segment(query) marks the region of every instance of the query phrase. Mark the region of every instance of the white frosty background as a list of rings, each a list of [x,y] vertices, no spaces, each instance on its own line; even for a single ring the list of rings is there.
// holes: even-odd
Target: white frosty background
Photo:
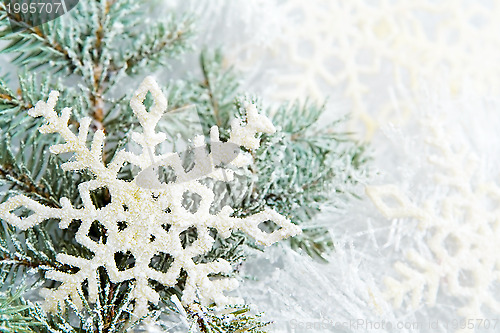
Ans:
[[[355,202],[343,213],[325,213],[317,222],[327,224],[338,241],[336,253],[332,255],[327,265],[317,263],[288,249],[275,247],[267,250],[265,258],[257,258],[247,262],[246,269],[249,275],[256,277],[255,281],[247,281],[239,292],[276,322],[273,332],[293,332],[293,326],[297,327],[296,332],[336,331],[341,332],[383,332],[389,330],[375,329],[371,330],[363,325],[342,330],[328,326],[319,328],[301,329],[296,326],[298,322],[315,324],[335,322],[344,323],[359,320],[378,322],[428,323],[437,320],[450,323],[461,318],[455,313],[464,300],[454,298],[446,293],[446,282],[442,281],[435,307],[428,307],[423,304],[414,309],[405,306],[401,309],[392,309],[391,305],[385,302],[382,293],[384,289],[383,278],[387,276],[397,277],[392,265],[397,261],[405,261],[405,253],[412,248],[427,255],[426,232],[418,230],[416,222],[407,219],[390,221],[381,216],[370,201],[365,198],[361,201]],[[440,193],[440,187],[436,186],[432,167],[427,166],[428,147],[424,144],[425,133],[418,128],[406,129],[402,132],[390,127],[374,148],[376,153],[376,163],[381,173],[374,182],[381,184],[396,184],[411,198],[419,201],[429,196],[445,197],[447,193]],[[499,102],[487,103],[482,99],[476,100],[472,98],[466,101],[450,102],[438,113],[447,115],[447,120],[458,130],[448,139],[458,142],[467,141],[481,158],[481,180],[498,180],[498,162],[500,154],[496,130],[499,123],[497,111],[500,106]],[[442,107],[438,102],[423,101],[422,111],[436,110]],[[498,318],[498,314],[488,311],[481,318]],[[498,284],[490,290],[499,299]],[[412,329],[408,332],[430,332],[430,329]],[[453,332],[454,330],[441,327],[437,332]],[[471,261],[479,259],[470,256]],[[415,116],[415,124],[420,120]],[[498,256],[498,252],[489,254]],[[393,332],[404,331],[397,329]]]
[[[479,159],[479,167],[474,179],[485,183],[498,181],[500,106],[498,95],[500,47],[500,19],[498,2],[480,1],[292,1],[267,2],[255,0],[246,2],[224,1],[201,10],[203,36],[199,44],[225,45],[227,59],[247,74],[246,87],[273,102],[310,96],[319,100],[328,98],[328,113],[333,119],[351,110],[355,116],[349,127],[357,130],[360,138],[371,141],[379,174],[371,182],[376,185],[393,184],[417,204],[428,198],[442,199],[449,195],[448,190],[435,180],[436,167],[427,162],[431,150],[426,142],[429,134],[421,121],[428,116],[444,126],[448,134],[445,140],[476,154]],[[428,248],[429,231],[417,229],[417,222],[410,219],[389,220],[382,215],[365,195],[362,200],[352,202],[342,211],[327,209],[315,222],[329,227],[338,242],[328,264],[317,263],[282,246],[274,246],[248,260],[244,267],[246,278],[237,292],[274,322],[271,332],[454,332],[454,320],[462,319],[456,311],[468,301],[447,293],[447,280],[441,278],[435,307],[426,305],[424,300],[415,308],[410,307],[408,296],[400,309],[395,309],[384,297],[384,276],[399,277],[393,266],[398,261],[405,262],[405,254],[412,248],[430,260],[434,259]],[[383,322],[411,324],[412,328],[380,329],[376,325]],[[481,316],[473,319],[495,319],[500,315],[485,307]],[[500,300],[499,287],[498,283],[490,286],[488,292]],[[424,326],[437,321],[440,327],[433,330]],[[499,328],[475,331],[500,332]],[[498,251],[484,255],[499,257]],[[463,223],[474,223],[473,216]]]

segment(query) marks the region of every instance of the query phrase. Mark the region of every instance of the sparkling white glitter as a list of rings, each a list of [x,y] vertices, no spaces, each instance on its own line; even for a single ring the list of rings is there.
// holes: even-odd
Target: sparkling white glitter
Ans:
[[[158,304],[160,295],[149,285],[148,279],[154,280],[166,286],[175,285],[182,268],[188,275],[182,299],[183,304],[188,305],[194,302],[225,304],[232,301],[223,292],[237,287],[238,283],[235,278],[209,279],[208,274],[233,272],[230,263],[222,259],[213,262],[196,264],[193,258],[210,250],[214,242],[208,228],[214,228],[224,237],[228,237],[233,230],[242,230],[261,244],[268,245],[301,232],[300,228],[271,208],[244,218],[232,217],[232,207],[225,206],[215,215],[208,213],[214,198],[214,192],[198,180],[207,177],[221,179],[221,170],[211,165],[196,177],[182,168],[178,155],[173,153],[162,155],[153,154],[155,146],[166,140],[165,134],[156,132],[155,128],[167,106],[167,101],[153,77],[147,77],[136,92],[130,104],[142,127],[142,132],[134,132],[131,139],[143,148],[139,155],[122,149],[108,165],[103,164],[102,153],[105,134],[101,129],[95,132],[89,150],[87,140],[91,118],[81,119],[78,136],[67,126],[71,113],[71,108],[64,108],[59,117],[54,108],[58,99],[58,91],[51,92],[47,102],[41,101],[28,113],[34,117],[44,117],[48,122],[39,129],[43,133],[59,133],[66,143],[50,147],[53,154],[73,152],[75,157],[61,166],[66,170],[87,170],[94,175],[94,179],[80,184],[78,188],[84,207],[76,209],[66,197],[60,200],[61,208],[47,207],[23,195],[12,197],[0,206],[0,218],[23,230],[34,226],[48,219],[60,219],[59,228],[66,229],[73,220],[80,223],[75,240],[95,254],[90,259],[59,253],[56,258],[59,262],[80,269],[74,274],[55,270],[47,271],[46,278],[63,283],[56,289],[43,290],[46,310],[56,311],[58,304],[64,306],[63,300],[70,297],[73,302],[81,306],[80,294],[84,281],[88,282],[88,299],[94,303],[98,295],[97,268],[105,267],[111,282],[133,281],[132,298],[135,302],[134,315],[140,318],[148,313],[148,302]],[[139,186],[137,182],[118,179],[117,174],[126,162],[139,166],[143,171],[156,162],[167,160],[175,170],[179,181],[154,189]],[[254,104],[246,104],[247,118],[245,126],[240,119],[232,122],[229,142],[252,150],[259,147],[258,132],[273,133],[276,129],[265,116],[259,115]],[[155,270],[150,265],[152,258],[160,253],[171,255],[174,260],[166,273]],[[92,202],[91,191],[105,188],[110,192],[111,202],[104,207],[98,208]],[[117,268],[114,257],[119,252],[132,254],[135,260],[134,266],[122,271]],[[181,204],[185,192],[195,193],[202,198],[198,208],[194,213],[188,210]],[[89,237],[89,229],[96,220],[106,229],[106,240],[95,241]],[[198,237],[190,246],[183,248],[179,234],[192,226],[196,228]],[[260,231],[259,224],[266,221],[272,221],[281,228],[271,233]],[[153,96],[154,104],[148,112],[143,103],[148,91]],[[13,212],[22,206],[33,213],[23,219]],[[212,141],[219,141],[218,130],[215,126],[210,133]],[[241,157],[234,165],[242,166],[250,160]],[[223,157],[216,156],[207,160],[209,165]],[[126,223],[126,228],[120,231],[119,224]],[[195,145],[200,145],[203,140],[194,139]]]

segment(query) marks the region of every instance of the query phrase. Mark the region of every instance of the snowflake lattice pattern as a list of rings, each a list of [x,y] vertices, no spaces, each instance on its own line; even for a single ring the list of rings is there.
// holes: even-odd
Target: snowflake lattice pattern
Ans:
[[[97,268],[105,268],[112,282],[116,283],[131,280],[135,284],[131,295],[135,302],[134,314],[139,318],[148,313],[148,302],[159,303],[159,294],[149,286],[148,279],[154,280],[166,286],[174,286],[182,269],[188,274],[182,300],[184,304],[214,301],[219,304],[231,301],[222,292],[236,288],[237,280],[230,278],[211,280],[208,274],[233,272],[230,263],[222,259],[213,262],[196,264],[193,258],[209,251],[214,242],[209,229],[214,228],[224,237],[229,237],[232,231],[238,229],[253,237],[261,244],[269,245],[283,238],[300,233],[300,229],[271,208],[244,218],[232,217],[232,208],[225,206],[215,215],[208,213],[215,196],[212,190],[198,181],[205,177],[223,179],[222,171],[213,164],[213,160],[220,160],[221,156],[207,155],[204,172],[197,167],[195,176],[183,169],[178,155],[174,153],[159,155],[153,154],[155,146],[166,140],[165,134],[156,132],[155,128],[167,106],[167,101],[154,79],[148,76],[140,86],[130,104],[142,127],[142,133],[134,132],[131,139],[142,147],[142,153],[137,155],[122,149],[108,166],[102,162],[102,152],[105,135],[102,130],[95,132],[90,148],[86,147],[91,118],[81,119],[78,136],[74,134],[68,126],[71,110],[64,108],[60,117],[54,110],[59,94],[52,91],[47,102],[39,101],[29,114],[34,117],[43,116],[48,123],[39,129],[44,133],[58,133],[66,140],[64,144],[52,146],[50,150],[55,154],[74,152],[74,160],[61,165],[66,170],[89,170],[95,178],[79,185],[79,191],[84,208],[75,209],[66,197],[60,200],[62,209],[47,207],[21,195],[12,198],[0,206],[0,216],[9,223],[22,229],[27,229],[49,219],[60,219],[59,227],[65,229],[75,220],[81,223],[74,239],[94,254],[90,260],[61,253],[57,255],[58,262],[80,269],[74,274],[53,270],[47,273],[47,278],[63,283],[56,289],[44,290],[47,310],[55,310],[68,297],[81,306],[80,296],[82,285],[87,280],[89,300],[95,303],[98,291]],[[134,181],[125,181],[117,178],[118,172],[126,162],[139,166],[142,171],[161,161],[167,161],[182,182],[170,183],[158,189],[148,189]],[[272,133],[276,130],[266,117],[258,114],[256,107],[252,104],[246,104],[246,124],[236,118],[231,124],[230,143],[250,149],[258,148],[260,143],[256,136],[258,132]],[[174,259],[166,274],[150,267],[153,257],[163,252]],[[91,199],[91,191],[105,188],[110,192],[111,202],[103,208],[96,208]],[[135,266],[122,271],[117,269],[114,257],[118,252],[131,254],[135,260]],[[196,212],[188,211],[182,204],[183,195],[187,192],[194,193],[202,197]],[[95,241],[88,236],[89,230],[96,220],[106,229],[106,240]],[[197,239],[189,246],[183,247],[180,238],[182,232],[193,227],[197,230]],[[262,232],[258,226],[264,221],[272,221],[281,228],[271,233]],[[32,211],[32,215],[21,219],[13,212],[22,206]],[[241,153],[232,163],[240,168],[250,161]],[[154,104],[148,112],[143,103],[148,91],[153,96]],[[211,140],[219,143],[218,127],[212,127]],[[193,140],[195,147],[204,145],[204,138],[200,136]],[[227,173],[228,180],[232,180],[232,173]],[[118,226],[126,224],[124,229]]]
[[[314,0],[308,1],[289,0],[278,2],[284,17],[283,32],[272,45],[271,54],[277,56],[279,64],[287,67],[276,78],[276,85],[271,94],[276,98],[285,100],[299,96],[313,96],[321,101],[327,96],[340,92],[352,105],[350,110],[354,111],[356,126],[363,125],[368,139],[380,125],[389,121],[404,123],[411,113],[411,103],[401,98],[397,99],[401,107],[396,113],[389,90],[403,84],[406,90],[418,89],[420,79],[437,84],[444,82],[435,82],[436,77],[448,82],[448,88],[453,92],[462,91],[464,82],[477,89],[484,90],[500,87],[500,67],[498,62],[500,46],[498,35],[500,6],[498,2],[463,1],[447,0],[443,1],[383,0],[379,1],[359,0]]]
[[[400,307],[405,297],[411,294],[411,305],[416,308],[425,299],[431,307],[435,304],[438,290],[443,287],[448,295],[468,301],[458,311],[459,315],[468,319],[485,318],[482,306],[498,312],[500,308],[499,297],[492,292],[492,288],[500,282],[500,193],[500,189],[494,182],[482,183],[476,186],[477,158],[463,149],[454,151],[444,129],[434,124],[431,127],[433,135],[428,143],[437,149],[438,153],[430,156],[430,162],[440,170],[434,177],[440,190],[449,190],[444,198],[436,202],[429,200],[420,204],[414,202],[393,185],[367,187],[367,193],[380,211],[389,218],[412,218],[419,221],[419,227],[427,232],[426,237],[428,248],[432,254],[432,258],[415,250],[410,250],[406,255],[407,262],[397,262],[394,267],[400,275],[399,279],[386,277],[387,298],[393,300],[395,307]]]

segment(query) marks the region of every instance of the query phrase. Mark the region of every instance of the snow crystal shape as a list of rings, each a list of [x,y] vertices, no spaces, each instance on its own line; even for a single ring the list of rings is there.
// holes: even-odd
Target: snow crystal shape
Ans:
[[[156,126],[167,106],[167,101],[154,79],[147,76],[129,103],[142,126],[142,133],[136,132],[132,133],[132,140],[142,146],[142,154],[137,155],[122,149],[108,166],[102,162],[102,152],[105,135],[102,130],[96,131],[89,150],[86,143],[91,118],[81,119],[78,136],[68,128],[71,108],[64,108],[60,117],[54,110],[58,97],[58,91],[51,92],[47,102],[40,101],[28,113],[34,117],[43,116],[48,122],[39,129],[42,133],[59,133],[67,143],[51,146],[50,151],[55,154],[74,152],[74,161],[62,164],[64,170],[89,170],[95,178],[79,185],[79,191],[84,207],[76,210],[67,198],[61,198],[61,209],[47,207],[22,195],[15,196],[0,206],[0,216],[9,223],[24,230],[49,219],[60,219],[59,227],[65,230],[73,220],[81,221],[75,240],[94,253],[92,260],[60,253],[56,258],[60,262],[80,269],[74,274],[53,270],[47,272],[46,277],[62,283],[56,290],[44,290],[46,309],[54,311],[68,297],[81,307],[80,293],[82,283],[88,282],[89,301],[96,302],[98,290],[97,268],[105,267],[112,283],[134,280],[134,287],[131,295],[135,302],[134,314],[140,318],[148,313],[148,302],[158,303],[160,295],[148,285],[148,278],[167,286],[174,286],[182,268],[188,275],[182,299],[183,304],[188,305],[195,301],[223,304],[231,300],[222,293],[237,287],[237,281],[231,278],[214,280],[209,279],[208,274],[232,272],[230,263],[222,259],[210,263],[196,264],[193,258],[210,250],[214,242],[209,233],[209,228],[214,228],[224,237],[229,237],[232,231],[239,229],[256,239],[258,243],[269,245],[282,239],[300,233],[300,228],[271,208],[244,218],[231,217],[233,210],[227,205],[215,215],[208,213],[215,194],[199,181],[201,177],[193,177],[182,168],[179,156],[174,153],[159,155],[153,154],[155,146],[166,140],[166,135],[155,131]],[[171,183],[160,188],[150,189],[139,186],[135,181],[129,182],[117,178],[117,174],[126,161],[145,170],[158,161],[170,161],[182,182]],[[258,114],[255,104],[246,104],[247,120],[244,126],[238,118],[232,121],[229,142],[250,149],[259,148],[259,141],[256,137],[257,132],[273,133],[276,129],[266,117]],[[174,260],[166,273],[155,270],[150,265],[152,258],[160,252],[169,254]],[[112,202],[101,208],[96,208],[91,199],[90,192],[102,188],[108,188]],[[117,252],[130,253],[135,257],[135,266],[123,271],[117,269],[114,257]],[[185,192],[196,193],[202,198],[198,208],[194,213],[183,208],[182,199]],[[94,221],[98,221],[107,231],[106,242],[92,240],[88,235],[89,229]],[[206,160],[203,176],[222,180],[220,169],[211,164],[223,157],[216,156]],[[184,249],[179,238],[180,233],[191,227],[196,227],[198,239]],[[272,221],[282,228],[270,233],[262,232],[257,225],[266,221]],[[34,212],[29,217],[20,218],[12,212],[20,207],[24,207]],[[240,153],[231,164],[242,167],[250,160]],[[143,102],[149,91],[155,102],[148,112]],[[214,126],[211,130],[211,142],[219,142],[218,128]],[[203,136],[198,136],[193,140],[196,147],[203,145]],[[127,227],[121,231],[118,224],[124,222]],[[232,179],[230,172],[226,178]]]
[[[482,90],[500,87],[500,67],[497,60],[500,56],[499,20],[500,2],[467,0],[459,1],[452,0],[432,1],[396,0],[347,0],[334,1],[328,0],[287,0],[276,2],[282,16],[281,20],[289,23],[282,25],[282,34],[271,44],[270,55],[284,68],[275,76],[276,84],[270,95],[282,101],[299,96],[311,96],[321,101],[333,93],[337,100],[340,96],[350,102],[356,126],[362,125],[366,132],[367,139],[371,137],[381,124],[392,122],[406,123],[412,110],[407,100],[398,97],[398,102],[402,108],[395,110],[389,89],[402,85],[411,92],[419,88],[419,80],[436,83],[437,77],[453,92],[461,91],[470,86]]]
[[[410,250],[406,255],[407,262],[398,262],[393,266],[401,278],[387,277],[385,281],[387,299],[392,300],[395,307],[400,307],[406,296],[411,296],[411,304],[415,309],[425,300],[429,306],[434,306],[439,289],[443,288],[448,295],[462,299],[467,302],[456,312],[466,319],[486,318],[480,307],[486,307],[498,313],[500,309],[499,295],[492,292],[492,288],[500,281],[500,206],[500,187],[493,182],[477,184],[477,157],[463,148],[453,149],[447,133],[439,126],[433,123],[429,125],[432,134],[427,143],[438,150],[428,160],[440,170],[434,176],[436,183],[440,190],[447,190],[445,198],[437,202],[431,199],[421,203],[414,202],[395,185],[373,186],[367,187],[367,193],[379,210],[389,219],[404,218],[412,218],[419,221],[419,227],[426,231],[426,240],[428,248],[432,254],[431,258],[415,250]]]

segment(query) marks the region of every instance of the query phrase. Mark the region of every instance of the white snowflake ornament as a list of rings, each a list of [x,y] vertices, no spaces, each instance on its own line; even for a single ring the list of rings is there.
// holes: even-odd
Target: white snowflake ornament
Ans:
[[[447,295],[461,300],[457,313],[465,322],[474,321],[478,327],[477,318],[488,318],[486,310],[500,314],[500,297],[495,291],[500,282],[500,188],[495,181],[478,181],[478,177],[481,173],[477,163],[479,159],[468,146],[464,146],[457,149],[451,135],[437,122],[427,122],[425,126],[430,129],[431,135],[427,139],[427,144],[437,150],[428,157],[429,164],[435,167],[433,191],[445,193],[440,200],[432,198],[420,202],[408,196],[396,185],[367,186],[367,193],[377,208],[387,217],[391,219],[417,220],[421,229],[425,231],[426,246],[411,249],[407,252],[405,260],[396,262],[393,269],[400,275],[396,278],[389,276],[385,279],[387,300],[392,300],[395,308],[399,308],[408,297],[414,309],[424,303],[431,307],[439,303],[438,296],[440,289]],[[461,327],[455,332],[474,332],[474,327]]]
[[[244,218],[232,217],[233,209],[226,205],[214,216],[209,211],[215,195],[211,189],[199,181],[205,178],[224,179],[214,163],[223,159],[230,160],[232,165],[240,167],[251,161],[242,154],[228,158],[221,155],[221,150],[208,154],[200,165],[185,173],[179,155],[174,153],[155,155],[155,146],[165,141],[166,135],[155,130],[157,124],[167,107],[167,101],[154,79],[148,76],[136,92],[130,104],[142,127],[142,133],[136,132],[132,133],[132,139],[143,148],[140,156],[122,149],[107,166],[101,159],[105,135],[102,130],[95,131],[90,148],[86,145],[91,118],[81,119],[78,136],[67,127],[72,109],[64,107],[60,117],[54,110],[58,97],[58,91],[51,92],[47,102],[41,101],[28,113],[34,117],[44,117],[48,122],[38,130],[43,133],[59,133],[66,143],[50,147],[50,151],[55,154],[74,152],[74,160],[61,165],[66,170],[87,170],[93,174],[93,179],[79,185],[78,189],[84,206],[76,209],[66,197],[61,199],[61,208],[46,207],[23,195],[12,197],[0,206],[0,217],[9,223],[23,230],[27,229],[49,219],[58,219],[60,229],[66,229],[72,221],[80,221],[75,240],[94,254],[90,259],[59,253],[56,258],[59,262],[79,269],[75,274],[50,269],[45,277],[63,283],[56,289],[44,289],[45,308],[50,311],[56,310],[58,305],[63,306],[67,297],[81,307],[80,293],[84,282],[88,282],[88,295],[90,302],[95,302],[98,295],[98,284],[97,268],[104,267],[113,283],[133,281],[132,298],[135,302],[134,315],[140,318],[148,313],[148,302],[158,304],[160,295],[149,285],[149,280],[154,280],[165,286],[174,286],[182,269],[188,274],[182,299],[184,306],[197,301],[205,304],[212,301],[223,305],[231,300],[222,293],[237,287],[237,280],[230,278],[211,280],[208,275],[216,273],[230,273],[233,269],[228,261],[221,259],[213,262],[196,264],[194,258],[211,250],[214,241],[208,229],[215,228],[222,237],[230,237],[232,230],[241,230],[254,238],[259,244],[268,245],[301,232],[300,228],[271,208]],[[259,140],[255,137],[258,132],[273,133],[275,129],[269,119],[259,114],[253,104],[246,104],[247,120],[245,125],[239,120],[232,121],[229,143],[251,149],[259,148]],[[137,180],[129,181],[118,179],[118,173],[127,161],[145,171],[153,165],[165,163],[176,171],[176,182],[157,186],[141,186],[145,183]],[[99,189],[108,189],[112,201],[103,208],[95,207],[91,199],[91,192]],[[161,253],[168,254],[174,260],[166,273],[156,270],[150,265],[154,257]],[[118,270],[114,255],[118,253],[130,253],[135,260],[134,266],[124,270]],[[182,204],[184,193],[195,193],[201,197],[198,209],[194,212],[186,209]],[[183,247],[179,234],[190,228],[196,228],[198,237],[191,245]],[[94,240],[89,237],[89,229],[96,220],[106,231],[106,239]],[[281,228],[271,233],[261,231],[258,224],[271,221]],[[23,207],[32,211],[30,216],[21,219],[13,211]],[[153,96],[154,104],[148,112],[143,103],[148,91]],[[211,129],[211,143],[220,143],[217,126]],[[194,138],[195,147],[203,145],[203,138]],[[228,172],[227,179],[232,180],[232,174]]]

